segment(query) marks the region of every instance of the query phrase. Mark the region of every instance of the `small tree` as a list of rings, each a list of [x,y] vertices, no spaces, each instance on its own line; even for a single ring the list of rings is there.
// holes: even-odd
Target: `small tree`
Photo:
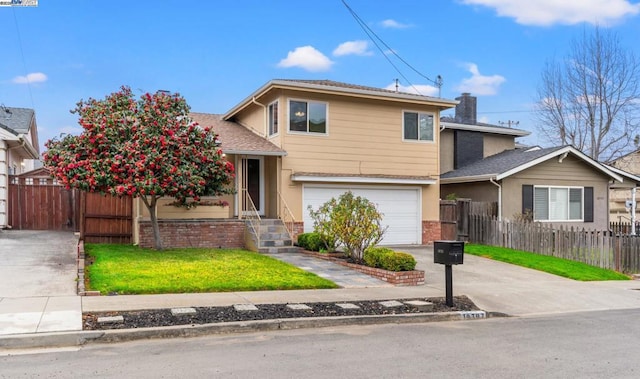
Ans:
[[[375,204],[363,197],[355,196],[349,191],[340,196],[337,201],[334,197],[324,204],[315,212],[310,205],[309,210],[311,217],[314,221],[314,228],[317,233],[335,238],[336,244],[344,247],[346,253],[357,262],[362,262],[364,251],[369,247],[374,246],[381,241],[387,228],[381,225],[382,215],[376,208]]]
[[[207,127],[201,127],[188,117],[189,107],[183,97],[178,94],[171,95],[160,92],[153,94],[146,93],[137,101],[129,88],[123,86],[120,91],[110,94],[102,100],[91,99],[79,102],[72,112],[78,114],[83,131],[79,136],[69,135],[47,141],[47,151],[43,156],[44,164],[58,181],[68,188],[77,188],[83,191],[122,196],[140,197],[150,214],[156,249],[162,249],[156,210],[157,199],[165,196],[174,197],[178,205],[196,205],[202,196],[209,195],[213,196],[233,192],[231,185],[234,177],[234,166],[225,160],[216,140],[216,135]]]

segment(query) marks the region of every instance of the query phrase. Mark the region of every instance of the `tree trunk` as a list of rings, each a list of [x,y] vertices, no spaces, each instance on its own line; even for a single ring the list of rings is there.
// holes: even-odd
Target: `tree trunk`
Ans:
[[[161,241],[159,226],[157,217],[156,212],[157,197],[152,197],[149,202],[143,195],[141,198],[143,202],[149,211],[151,224],[153,232],[154,240],[154,248],[157,250],[163,250],[162,239]]]

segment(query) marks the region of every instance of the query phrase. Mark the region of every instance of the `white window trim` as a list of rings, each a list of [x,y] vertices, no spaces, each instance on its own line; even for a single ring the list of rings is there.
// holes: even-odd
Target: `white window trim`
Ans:
[[[272,102],[267,105],[267,133],[269,137],[274,137],[279,135],[282,127],[279,116],[280,112],[280,108],[279,101],[277,100]],[[269,119],[269,115],[271,111],[271,107],[274,105],[277,105],[277,111],[274,115],[275,119],[278,121],[278,131],[275,133],[271,133],[271,120]]]
[[[571,189],[581,189],[581,219],[569,219],[565,220],[557,219],[549,219],[545,220],[535,219],[535,211],[534,214],[534,221],[539,222],[557,223],[558,222],[584,222],[585,209],[585,201],[584,188],[586,187],[580,186],[561,186],[547,185],[549,186],[541,185],[534,185],[534,191],[533,208],[535,209],[536,206],[535,201],[535,192],[536,188],[557,189],[567,189],[568,191]],[[550,199],[551,191],[549,191],[547,201],[547,208],[549,208],[550,204]],[[567,207],[567,215],[570,215],[570,202],[568,198]],[[547,209],[549,215],[551,210]]]
[[[329,136],[329,103],[327,102],[314,100],[293,98],[287,98],[286,120],[287,134],[297,135],[316,136]],[[292,131],[290,128],[290,120],[291,118],[289,112],[290,112],[291,104],[290,106],[291,101],[306,102],[308,107],[308,103],[315,103],[324,104],[326,109],[325,116],[325,122],[326,124],[325,133],[320,133],[305,131],[306,132],[298,131]],[[307,116],[307,124],[308,122],[308,114]],[[307,128],[308,130],[308,123]]]
[[[436,120],[437,120],[435,112],[412,110],[406,109],[402,110],[401,121],[402,126],[401,129],[401,136],[403,142],[416,143],[420,143],[435,144],[437,136],[436,135],[436,128],[437,130]],[[405,139],[405,113],[415,113],[419,115],[423,114],[432,116],[433,120],[433,140],[429,140],[411,139]],[[419,124],[418,126],[418,132],[419,130]]]

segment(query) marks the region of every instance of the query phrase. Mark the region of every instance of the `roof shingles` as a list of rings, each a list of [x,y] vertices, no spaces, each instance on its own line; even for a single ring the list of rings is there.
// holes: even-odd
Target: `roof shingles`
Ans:
[[[222,115],[192,112],[190,115],[191,119],[202,126],[208,126],[217,134],[223,151],[229,154],[242,154],[273,155],[282,156],[286,155],[286,151],[280,148],[265,138],[258,135],[241,125],[234,122],[222,120]]]

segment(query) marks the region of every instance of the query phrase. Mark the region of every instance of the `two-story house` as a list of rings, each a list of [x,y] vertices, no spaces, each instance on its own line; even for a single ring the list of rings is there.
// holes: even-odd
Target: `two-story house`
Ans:
[[[236,167],[236,194],[222,197],[229,205],[229,218],[243,218],[253,207],[262,218],[271,219],[293,218],[293,235],[314,230],[309,213],[309,207],[316,209],[325,202],[348,191],[371,200],[383,214],[383,224],[388,227],[383,244],[423,244],[440,238],[439,203],[440,193],[439,180],[440,168],[439,149],[440,111],[456,106],[456,101],[324,80],[272,80],[255,91],[223,115],[192,113],[191,117],[201,125],[210,126],[219,136],[222,151]],[[211,211],[203,207],[190,215]],[[167,212],[167,207],[160,206],[158,211]]]

